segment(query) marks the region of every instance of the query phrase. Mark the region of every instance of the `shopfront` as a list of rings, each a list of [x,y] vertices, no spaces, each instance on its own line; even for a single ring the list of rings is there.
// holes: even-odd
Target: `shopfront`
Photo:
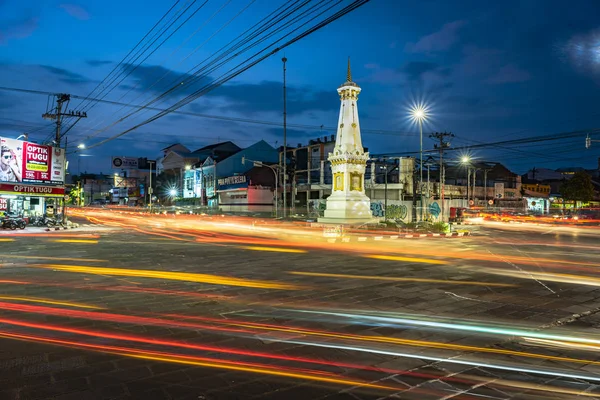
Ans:
[[[48,214],[50,216],[62,212],[62,207],[65,194],[64,187],[55,186],[35,185],[18,184],[0,183],[0,212],[3,216],[5,213],[18,214],[27,217],[38,215]]]

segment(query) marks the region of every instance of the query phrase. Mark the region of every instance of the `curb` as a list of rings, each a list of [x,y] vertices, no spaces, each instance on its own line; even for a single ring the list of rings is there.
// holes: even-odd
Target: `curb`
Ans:
[[[334,238],[327,239],[328,243],[343,242],[349,242],[353,241],[364,242],[371,240],[375,241],[388,240],[405,239],[414,238],[437,237],[441,238],[470,236],[470,232],[465,232],[439,233],[417,234],[391,235],[389,236],[371,236],[369,237],[361,236]]]
[[[65,230],[74,229],[78,227],[79,226],[70,226],[68,227],[57,227],[47,228],[44,230],[48,232],[50,231],[54,231]]]

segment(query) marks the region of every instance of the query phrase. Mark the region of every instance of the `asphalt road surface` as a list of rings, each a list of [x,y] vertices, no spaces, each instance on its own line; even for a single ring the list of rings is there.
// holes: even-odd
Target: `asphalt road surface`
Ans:
[[[90,218],[78,229],[44,232],[41,228],[0,232],[0,399],[386,399],[561,399],[600,398],[600,313],[600,231],[596,228],[493,224],[480,227],[473,236],[449,238],[387,239],[371,235],[361,242],[352,237],[333,243],[319,232],[297,225],[238,219],[183,216],[157,216],[88,210],[78,216]]]

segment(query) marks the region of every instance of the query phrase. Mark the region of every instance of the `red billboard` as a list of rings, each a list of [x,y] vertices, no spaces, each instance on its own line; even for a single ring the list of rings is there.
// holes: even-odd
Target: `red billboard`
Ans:
[[[63,149],[27,142],[6,138],[0,138],[0,182],[20,182],[27,183],[60,184],[64,184],[65,166],[65,154]]]

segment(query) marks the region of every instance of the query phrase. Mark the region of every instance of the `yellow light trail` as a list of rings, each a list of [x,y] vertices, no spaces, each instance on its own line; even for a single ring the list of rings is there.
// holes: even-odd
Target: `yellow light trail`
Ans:
[[[98,240],[75,239],[54,239],[53,242],[60,243],[72,243],[91,244],[97,244]]]
[[[305,250],[298,249],[284,248],[272,247],[252,246],[241,246],[240,248],[248,250],[261,251],[273,252],[292,253],[307,253],[307,251]]]
[[[113,268],[95,267],[53,264],[30,264],[30,266],[52,269],[65,272],[80,273],[110,276],[122,276],[183,281],[221,285],[246,287],[268,289],[291,290],[297,290],[303,288],[296,285],[267,281],[252,280],[214,275],[163,271]]]
[[[504,287],[515,287],[518,285],[497,283],[492,283],[473,281],[443,280],[438,279],[416,278],[393,277],[381,276],[371,276],[357,275],[339,274],[308,272],[291,271],[289,274],[306,276],[327,277],[337,278],[354,279],[376,280],[385,281],[410,282],[437,283],[483,286]]]
[[[156,361],[160,361],[190,365],[225,369],[238,371],[258,373],[277,376],[316,381],[339,384],[389,390],[397,390],[397,388],[353,380],[347,379],[340,379],[317,375],[287,372],[282,369],[279,370],[262,368],[250,367],[239,365],[203,362],[188,360],[172,357],[149,356],[133,354],[129,354],[130,357]]]
[[[12,254],[0,254],[0,257],[5,258],[29,259],[43,259],[47,260],[68,261],[75,261],[98,262],[107,262],[107,260],[98,259],[84,258],[79,258],[57,257],[52,257],[43,255],[35,256],[14,255]]]
[[[367,258],[383,260],[394,261],[401,261],[412,262],[425,263],[443,265],[448,264],[447,261],[432,259],[421,258],[409,257],[399,256],[377,255],[364,255],[363,257]]]
[[[0,242],[12,242],[16,240],[12,238],[0,238]]]
[[[102,307],[87,305],[79,303],[66,302],[49,299],[30,297],[8,296],[1,296],[0,294],[0,299],[7,300],[19,301],[39,303],[47,304],[68,306],[80,308],[93,309],[103,309]]]

